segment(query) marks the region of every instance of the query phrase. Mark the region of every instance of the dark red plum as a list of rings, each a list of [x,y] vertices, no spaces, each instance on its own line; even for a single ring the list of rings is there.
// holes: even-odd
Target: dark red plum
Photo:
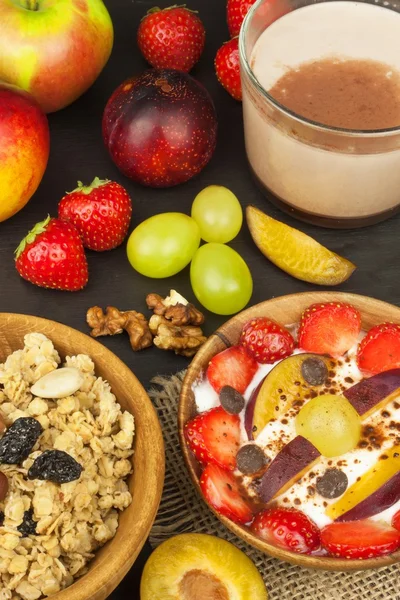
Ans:
[[[400,392],[400,369],[395,369],[380,373],[369,378],[365,379],[344,391],[343,394],[357,411],[360,415],[365,416],[370,411],[376,410],[378,404],[382,402],[397,390]]]
[[[261,480],[259,490],[259,494],[263,502],[268,503],[275,496],[279,493],[282,493],[300,479],[303,475],[320,456],[319,451],[308,440],[301,436],[297,436],[283,448],[271,463]]]
[[[158,188],[169,187],[186,182],[200,172],[210,160],[216,147],[217,129],[217,121],[216,112],[210,96],[205,88],[191,76],[180,71],[151,69],[122,83],[113,93],[106,106],[103,117],[103,139],[112,159],[123,174],[144,185]]]

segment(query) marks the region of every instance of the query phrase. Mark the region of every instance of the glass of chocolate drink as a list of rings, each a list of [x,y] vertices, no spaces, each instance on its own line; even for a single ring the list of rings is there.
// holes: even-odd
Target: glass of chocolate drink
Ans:
[[[240,53],[242,77],[244,122],[247,156],[255,177],[271,201],[285,211],[303,220],[327,227],[340,228],[360,227],[381,221],[400,210],[400,5],[390,0],[363,1],[259,0],[252,7],[243,24],[240,36]]]

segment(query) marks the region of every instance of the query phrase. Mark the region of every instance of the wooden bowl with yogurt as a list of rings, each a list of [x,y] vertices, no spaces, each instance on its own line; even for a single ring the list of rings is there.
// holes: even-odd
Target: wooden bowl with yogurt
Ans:
[[[88,572],[62,591],[56,593],[51,596],[53,600],[103,600],[110,595],[127,573],[135,561],[147,538],[157,512],[163,488],[165,463],[163,439],[160,425],[155,411],[147,394],[135,376],[125,364],[104,346],[86,335],[62,324],[33,316],[0,313],[0,364],[13,352],[24,347],[24,335],[35,332],[43,334],[52,341],[62,360],[67,356],[82,354],[89,354],[95,365],[95,375],[108,381],[122,409],[132,414],[135,420],[133,472],[127,480],[128,488],[132,495],[132,503],[120,513],[118,528],[114,537],[98,550],[88,566]]]
[[[271,299],[250,308],[233,317],[214,333],[196,355],[187,372],[181,391],[178,417],[180,441],[183,454],[190,476],[199,494],[203,497],[199,483],[201,472],[200,467],[190,450],[184,436],[184,425],[197,414],[193,387],[203,376],[210,360],[228,347],[237,344],[244,324],[255,317],[266,316],[284,325],[299,323],[302,312],[313,303],[336,302],[344,302],[352,305],[360,312],[362,319],[362,329],[367,330],[380,323],[390,321],[400,323],[400,308],[379,300],[354,294],[337,292],[305,292]],[[209,504],[210,509],[225,526],[249,544],[271,556],[304,567],[334,571],[352,571],[376,568],[400,562],[400,551],[386,556],[361,560],[341,559],[325,556],[298,554],[268,543],[257,537],[246,527],[237,524],[216,512]]]

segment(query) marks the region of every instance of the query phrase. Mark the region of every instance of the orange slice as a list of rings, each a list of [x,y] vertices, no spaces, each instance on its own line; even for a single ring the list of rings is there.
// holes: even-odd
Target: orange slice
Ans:
[[[262,253],[273,263],[278,267],[295,278],[315,284],[331,286],[340,284],[349,278],[356,267],[353,263],[331,251],[306,234],[270,217],[253,206],[248,206],[246,210],[247,223],[253,240]]]

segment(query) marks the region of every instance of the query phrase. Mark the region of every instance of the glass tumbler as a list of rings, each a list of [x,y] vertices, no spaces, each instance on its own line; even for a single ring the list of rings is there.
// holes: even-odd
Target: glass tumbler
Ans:
[[[249,163],[255,178],[271,202],[299,219],[326,227],[339,228],[361,227],[382,221],[400,210],[400,126],[392,129],[360,131],[326,126],[299,116],[275,100],[268,92],[287,68],[294,68],[301,63],[334,55],[355,58],[378,60],[400,70],[400,53],[398,49],[400,34],[400,6],[389,0],[381,3],[369,0],[358,2],[325,0],[321,2],[310,0],[258,0],[251,8],[242,26],[239,43],[243,94],[243,110],[246,150]],[[270,52],[253,54],[261,35],[271,34],[290,19],[292,24],[290,36],[275,36],[277,42],[271,42]],[[253,71],[256,60],[262,60],[262,68],[270,85],[262,86]],[[352,16],[358,4],[358,18],[346,18],[345,9]],[[312,7],[315,15],[314,23],[310,18]]]

